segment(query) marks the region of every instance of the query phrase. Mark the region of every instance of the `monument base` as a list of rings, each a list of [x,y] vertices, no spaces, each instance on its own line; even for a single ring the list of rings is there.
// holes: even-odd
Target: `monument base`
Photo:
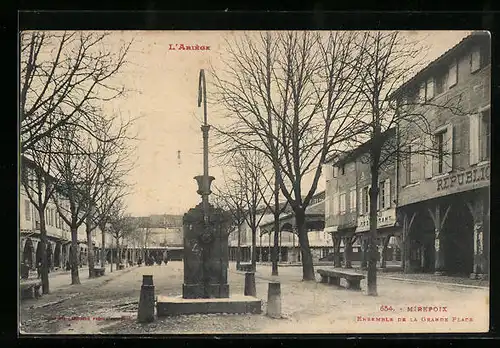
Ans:
[[[198,284],[183,284],[183,293],[182,297],[186,299],[193,299],[204,298],[205,294],[205,286]],[[206,286],[208,298],[229,298],[229,284],[210,284]]]
[[[157,316],[160,317],[191,314],[214,314],[218,313],[241,314],[249,313],[254,314],[260,314],[262,311],[262,301],[255,297],[249,296],[235,295],[230,298],[205,298],[189,299],[181,297],[177,297],[157,296]]]

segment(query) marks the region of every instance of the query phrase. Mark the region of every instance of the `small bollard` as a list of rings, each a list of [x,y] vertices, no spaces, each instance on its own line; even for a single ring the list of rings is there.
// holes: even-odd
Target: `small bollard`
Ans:
[[[267,312],[267,316],[274,318],[281,318],[281,295],[280,282],[270,282],[268,286],[268,291]]]
[[[154,321],[155,299],[154,291],[155,289],[153,282],[153,275],[143,275],[143,280],[141,288],[139,303],[138,312],[138,322],[145,323]]]
[[[245,280],[244,295],[247,296],[251,296],[255,297],[256,295],[255,272],[246,272],[245,275]]]

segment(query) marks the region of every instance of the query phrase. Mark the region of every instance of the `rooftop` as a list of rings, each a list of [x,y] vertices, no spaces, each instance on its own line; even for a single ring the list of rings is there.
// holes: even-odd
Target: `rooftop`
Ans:
[[[350,151],[346,152],[340,156],[334,156],[329,158],[324,162],[328,163],[332,162],[332,165],[340,165],[346,163],[351,160],[358,158],[361,155],[367,152],[371,143],[372,143],[372,139],[370,139],[365,142],[356,148]],[[396,128],[391,128],[382,133],[386,140],[396,134]]]
[[[435,69],[441,68],[442,66],[447,64],[460,53],[469,48],[472,44],[476,44],[477,42],[486,40],[490,41],[490,33],[486,31],[474,31],[474,32],[462,39],[461,41],[451,48],[443,53],[443,54],[428,64],[428,65],[418,72],[410,79],[395,90],[389,97],[392,98],[396,97],[404,90],[418,81],[426,78],[433,73]]]

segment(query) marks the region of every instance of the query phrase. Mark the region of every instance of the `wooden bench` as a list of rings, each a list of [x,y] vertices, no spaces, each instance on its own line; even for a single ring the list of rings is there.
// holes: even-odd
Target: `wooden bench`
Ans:
[[[252,263],[250,262],[246,262],[244,263],[240,263],[240,265],[239,270],[245,272],[249,272],[253,271]]]
[[[98,277],[104,276],[105,272],[105,268],[103,267],[95,267],[93,270],[93,276]]]
[[[33,298],[37,298],[41,297],[41,290],[42,284],[41,280],[36,279],[38,280],[21,280],[20,285],[21,300],[22,299]]]
[[[360,282],[366,277],[362,274],[351,271],[340,269],[318,269],[316,273],[319,273],[321,277],[321,282],[330,284],[340,286],[340,279],[346,279],[347,283],[346,289],[357,290],[361,290]]]

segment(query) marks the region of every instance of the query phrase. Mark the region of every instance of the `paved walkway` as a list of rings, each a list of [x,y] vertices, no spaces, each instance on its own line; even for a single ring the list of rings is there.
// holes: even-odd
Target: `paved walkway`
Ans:
[[[71,286],[71,271],[62,270],[49,273],[49,288],[51,293]],[[111,266],[108,264],[106,267],[105,275],[102,277],[89,279],[88,268],[87,266],[78,269],[80,282],[83,284],[94,279],[104,279],[108,278],[111,274],[123,272],[123,270],[117,271],[115,263],[113,266],[113,271],[111,271]],[[33,277],[32,273],[28,279],[37,279],[36,271]],[[128,265],[125,269],[131,268]],[[136,265],[131,267],[137,267]]]

